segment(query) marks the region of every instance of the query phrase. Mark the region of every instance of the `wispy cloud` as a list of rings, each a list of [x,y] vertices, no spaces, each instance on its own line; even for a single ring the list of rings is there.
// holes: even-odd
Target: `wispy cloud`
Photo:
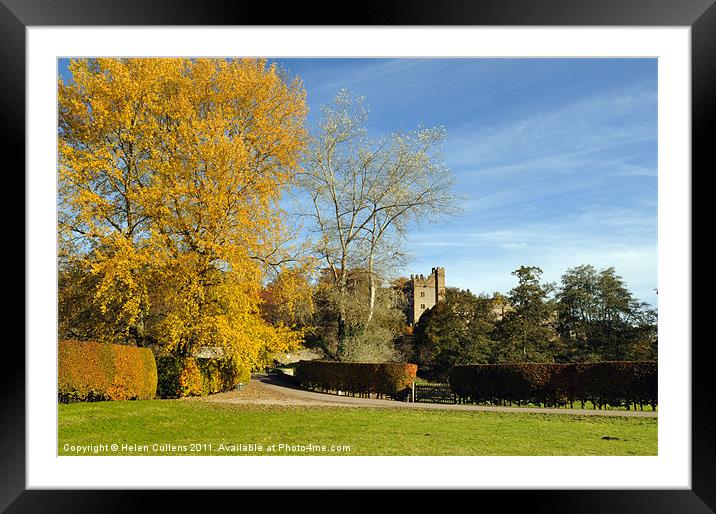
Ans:
[[[423,65],[422,60],[410,59],[366,59],[351,67],[343,73],[337,74],[333,69],[321,69],[317,71],[318,75],[314,79],[320,84],[310,90],[312,94],[320,95],[325,93],[333,94],[343,87],[357,92],[375,87],[376,82],[384,84],[385,80],[394,77],[398,77]]]
[[[498,126],[476,126],[472,124],[464,125],[450,132],[445,153],[448,163],[454,167],[465,167],[474,170],[473,175],[482,177],[487,175],[542,171],[555,173],[580,171],[587,164],[600,163],[614,167],[615,171],[633,170],[635,166],[613,157],[612,151],[620,150],[620,158],[628,158],[631,153],[629,147],[647,143],[656,143],[656,95],[648,90],[632,96],[600,96],[580,101],[557,110],[545,112]]]

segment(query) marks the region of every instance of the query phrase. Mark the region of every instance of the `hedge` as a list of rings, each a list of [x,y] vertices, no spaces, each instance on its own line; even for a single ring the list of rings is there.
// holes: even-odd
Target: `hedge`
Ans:
[[[157,388],[157,368],[154,356],[150,349],[131,346],[69,340],[63,340],[58,342],[58,398],[59,402],[147,399],[154,398]]]
[[[303,388],[327,391],[342,391],[353,395],[368,396],[372,394],[389,396],[402,399],[406,398],[417,372],[417,365],[404,363],[362,363],[323,361],[311,360],[313,361],[299,361],[296,366],[296,377]]]
[[[236,365],[234,361],[226,358],[214,359],[202,359],[191,357],[178,358],[170,355],[159,357],[157,363],[159,377],[158,396],[162,398],[176,398],[188,396],[201,396],[235,389],[239,383],[247,383],[250,379],[250,370]]]
[[[571,405],[574,401],[591,402],[596,407],[609,406],[632,406],[650,404],[654,409],[658,401],[657,361],[610,361],[595,363],[552,364],[527,363],[519,364],[479,365],[455,366],[451,371],[449,382],[451,389],[462,402],[499,404],[508,403],[529,403],[549,405]]]

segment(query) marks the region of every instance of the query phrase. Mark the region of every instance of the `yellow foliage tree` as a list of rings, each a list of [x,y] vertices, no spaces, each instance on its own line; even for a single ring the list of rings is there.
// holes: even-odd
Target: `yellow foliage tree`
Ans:
[[[299,343],[300,335],[286,328],[268,325],[260,316],[261,286],[268,268],[286,263],[287,233],[278,204],[283,190],[293,180],[306,139],[304,124],[307,111],[304,88],[298,79],[289,81],[276,66],[262,59],[137,59],[76,59],[70,63],[71,82],[59,81],[59,236],[62,256],[94,277],[94,306],[113,320],[98,338],[156,341],[177,355],[187,355],[201,346],[221,347],[243,365],[256,366],[274,352],[291,350]]]
[[[264,318],[275,324],[282,324],[287,326],[310,330],[314,313],[313,288],[310,281],[310,266],[315,266],[315,261],[310,260],[306,262],[306,270],[294,267],[276,275],[266,286],[262,292],[263,303],[262,308]]]

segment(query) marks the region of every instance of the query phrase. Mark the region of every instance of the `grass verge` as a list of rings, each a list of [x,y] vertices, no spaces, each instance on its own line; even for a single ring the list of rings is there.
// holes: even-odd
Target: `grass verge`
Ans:
[[[199,400],[175,400],[121,401],[59,405],[58,454],[64,455],[416,455],[657,455],[657,419],[536,414],[326,407],[287,407],[215,404]]]

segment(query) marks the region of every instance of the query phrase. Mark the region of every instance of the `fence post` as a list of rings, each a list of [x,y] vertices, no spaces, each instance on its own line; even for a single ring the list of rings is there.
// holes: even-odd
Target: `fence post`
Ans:
[[[415,381],[412,381],[411,384],[411,399],[412,403],[415,403]]]

